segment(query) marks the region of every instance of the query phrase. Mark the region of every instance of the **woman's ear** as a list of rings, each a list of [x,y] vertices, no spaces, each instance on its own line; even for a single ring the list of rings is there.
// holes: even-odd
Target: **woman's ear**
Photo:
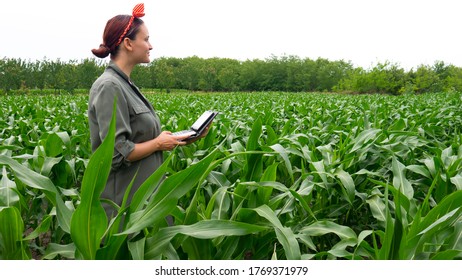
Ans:
[[[132,51],[133,48],[130,38],[127,37],[123,39],[122,43],[124,46],[128,51]]]

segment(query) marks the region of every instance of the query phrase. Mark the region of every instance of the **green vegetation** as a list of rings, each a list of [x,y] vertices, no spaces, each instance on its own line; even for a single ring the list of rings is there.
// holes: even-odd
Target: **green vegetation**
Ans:
[[[142,186],[130,204],[120,205],[118,216],[108,221],[102,210],[99,197],[112,155],[113,138],[107,138],[100,149],[91,156],[86,115],[87,95],[0,96],[0,259],[330,259],[462,259],[462,127],[461,94],[453,93],[391,96],[387,95],[352,95],[297,93],[233,93],[207,94],[148,94],[166,128],[173,131],[185,128],[205,109],[221,111],[207,137],[191,145],[166,153],[166,161]],[[174,216],[175,226],[167,226],[164,218],[168,215]]]
[[[220,58],[205,59],[193,56],[186,58],[161,58],[153,60],[150,64],[135,68],[132,77],[139,87],[146,89],[179,90],[216,92],[217,91],[278,91],[301,92],[334,92],[361,93],[381,93],[394,94],[462,91],[462,68],[436,61],[433,66],[421,65],[407,71],[396,64],[388,62],[380,63],[368,69],[353,66],[352,62],[338,61],[331,61],[321,58],[314,60],[295,56],[271,57],[264,60],[259,59],[243,61]],[[88,59],[68,62],[47,60],[31,62],[18,59],[5,58],[0,61],[0,93],[16,92],[34,94],[66,92],[77,93],[86,93],[97,77],[104,71],[105,65],[101,60]]]

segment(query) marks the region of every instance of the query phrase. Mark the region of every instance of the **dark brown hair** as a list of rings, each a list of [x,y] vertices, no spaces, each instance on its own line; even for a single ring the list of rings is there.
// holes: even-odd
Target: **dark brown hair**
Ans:
[[[111,59],[118,55],[117,54],[120,47],[116,45],[120,37],[123,33],[129,22],[131,17],[130,15],[117,15],[109,20],[106,25],[103,35],[103,42],[98,49],[92,49],[92,53],[96,56],[100,58],[104,58],[111,54]],[[124,37],[129,39],[134,40],[139,30],[139,28],[144,22],[139,18],[134,18],[133,22],[130,28]]]

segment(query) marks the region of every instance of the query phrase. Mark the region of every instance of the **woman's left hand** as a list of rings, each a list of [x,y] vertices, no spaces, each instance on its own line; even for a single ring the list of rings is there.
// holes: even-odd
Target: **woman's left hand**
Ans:
[[[185,144],[190,144],[196,141],[197,141],[202,138],[206,137],[209,131],[211,124],[210,125],[206,127],[202,133],[197,137],[194,138],[190,140],[185,140],[183,141],[187,143]]]

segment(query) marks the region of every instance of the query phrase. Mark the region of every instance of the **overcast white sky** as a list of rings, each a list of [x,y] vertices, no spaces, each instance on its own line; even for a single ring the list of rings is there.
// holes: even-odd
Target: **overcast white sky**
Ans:
[[[149,30],[153,49],[150,58],[169,57],[186,57],[195,55],[205,58],[213,57],[230,58],[241,60],[287,55],[296,55],[302,58],[340,60],[351,61],[354,65],[368,68],[380,62],[390,61],[408,69],[422,64],[433,65],[436,60],[462,67],[462,15],[457,0],[261,0],[145,0],[145,22]],[[1,32],[0,57],[40,60],[45,59],[77,60],[94,57],[90,51],[102,42],[102,34],[107,20],[118,14],[131,14],[133,6],[143,0],[71,0],[16,0],[0,2],[0,26]]]

